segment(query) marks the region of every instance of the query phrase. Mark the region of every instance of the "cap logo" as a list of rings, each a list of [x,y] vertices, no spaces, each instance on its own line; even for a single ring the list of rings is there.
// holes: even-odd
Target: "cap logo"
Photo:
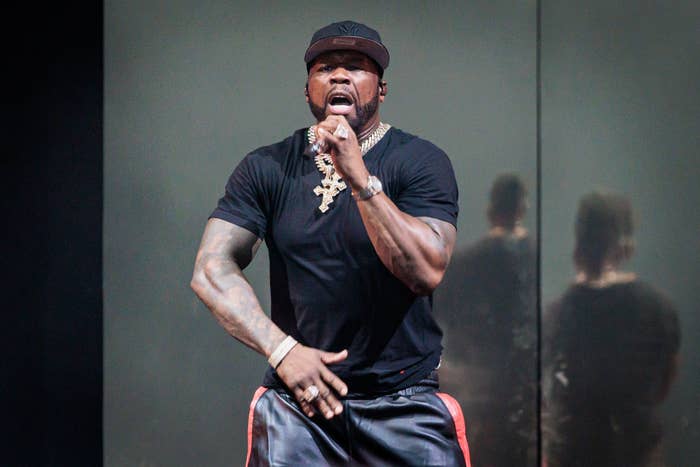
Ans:
[[[356,41],[355,39],[347,38],[335,38],[331,40],[334,45],[347,45],[345,46],[355,45]]]
[[[348,35],[358,35],[358,28],[356,24],[341,24],[337,26],[341,33]]]

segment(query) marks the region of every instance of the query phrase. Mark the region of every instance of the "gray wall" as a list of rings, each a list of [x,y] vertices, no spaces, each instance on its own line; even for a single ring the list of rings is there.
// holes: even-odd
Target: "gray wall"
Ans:
[[[354,2],[351,12],[347,3],[309,2],[302,4],[216,1],[128,2],[105,3],[105,305],[104,417],[105,461],[107,465],[238,465],[244,462],[248,404],[267,364],[264,359],[227,336],[190,291],[188,285],[200,234],[230,172],[249,150],[279,140],[312,122],[302,94],[306,74],[302,57],[313,31],[330,22],[352,18],[378,28],[393,57],[386,76],[390,92],[382,109],[383,120],[433,141],[451,155],[461,189],[460,243],[474,239],[486,229],[484,206],[490,181],[502,170],[517,171],[534,187],[535,179],[535,13],[532,2],[519,3],[483,1],[464,4],[445,2],[428,6],[422,2]],[[262,251],[246,272],[266,307],[269,301],[266,251]]]
[[[386,75],[390,92],[382,109],[383,120],[432,140],[450,154],[460,186],[459,244],[471,242],[487,229],[483,210],[492,178],[502,171],[520,172],[535,193],[536,173],[536,2],[477,1],[436,3],[359,1],[351,3],[305,2],[293,7],[284,2],[177,1],[105,2],[104,441],[106,465],[238,465],[244,461],[247,407],[267,362],[225,334],[188,288],[191,270],[202,229],[233,167],[250,149],[279,140],[312,121],[302,95],[305,74],[302,54],[313,31],[329,22],[352,18],[378,28],[393,57]],[[610,8],[603,2],[542,2],[542,293],[546,302],[561,291],[571,276],[572,221],[578,197],[598,186],[629,193],[639,215],[638,254],[630,266],[672,296],[682,313],[684,366],[666,408],[674,459],[698,459],[700,402],[698,391],[700,323],[694,311],[698,302],[698,242],[699,111],[698,6],[689,0],[669,6],[627,1]],[[269,301],[266,251],[262,250],[246,272],[266,307]],[[534,231],[533,209],[525,222]]]

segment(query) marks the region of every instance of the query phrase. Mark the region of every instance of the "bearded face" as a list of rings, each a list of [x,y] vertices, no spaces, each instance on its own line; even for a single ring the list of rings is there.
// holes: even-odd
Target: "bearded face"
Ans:
[[[330,115],[343,115],[357,135],[378,122],[378,108],[384,97],[380,90],[380,82],[378,66],[368,57],[361,53],[353,51],[337,51],[325,53],[319,56],[310,67],[307,91],[307,100],[310,109],[317,121],[322,121]]]

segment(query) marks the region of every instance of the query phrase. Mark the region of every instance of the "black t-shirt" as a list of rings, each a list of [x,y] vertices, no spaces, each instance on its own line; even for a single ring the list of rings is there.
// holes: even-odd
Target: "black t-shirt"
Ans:
[[[487,236],[465,249],[455,252],[444,280],[436,293],[435,313],[441,325],[447,329],[447,342],[446,355],[450,360],[484,367],[493,372],[522,369],[522,364],[511,361],[509,366],[503,363],[516,358],[526,365],[533,361],[536,338],[535,305],[535,260],[533,244],[528,237],[520,238],[509,236]],[[500,379],[497,384],[504,387]]]
[[[565,465],[646,465],[648,452],[660,441],[661,431],[655,408],[669,380],[673,357],[680,349],[680,328],[676,310],[664,295],[641,280],[600,288],[578,285],[571,286],[562,297],[550,306],[544,318],[544,346],[543,350],[545,410],[543,418],[545,433],[545,450],[552,466]]]
[[[332,366],[332,370],[348,384],[351,394],[381,394],[412,385],[427,375],[438,364],[441,351],[441,332],[431,315],[431,297],[415,295],[384,267],[372,246],[349,188],[337,195],[324,214],[318,208],[322,199],[313,192],[323,178],[311,157],[302,154],[306,145],[306,129],[301,129],[280,143],[260,148],[247,155],[230,177],[223,196],[211,216],[239,225],[265,240],[269,251],[271,283],[271,319],[284,331],[305,345],[329,351],[348,349],[349,357],[343,362]],[[431,143],[393,128],[363,157],[368,170],[381,180],[385,192],[402,211],[413,216],[425,216],[457,224],[457,185],[450,162],[445,153]],[[262,384],[268,386],[279,385],[274,372],[270,367]]]

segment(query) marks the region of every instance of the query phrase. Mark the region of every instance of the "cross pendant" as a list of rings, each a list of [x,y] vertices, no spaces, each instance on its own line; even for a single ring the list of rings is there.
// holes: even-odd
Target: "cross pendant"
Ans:
[[[322,200],[318,210],[324,213],[329,209],[329,204],[334,201],[333,197],[337,195],[341,191],[346,190],[346,185],[335,172],[331,177],[324,178],[321,182],[321,186],[316,186],[314,189],[314,193],[318,196],[322,195]]]

